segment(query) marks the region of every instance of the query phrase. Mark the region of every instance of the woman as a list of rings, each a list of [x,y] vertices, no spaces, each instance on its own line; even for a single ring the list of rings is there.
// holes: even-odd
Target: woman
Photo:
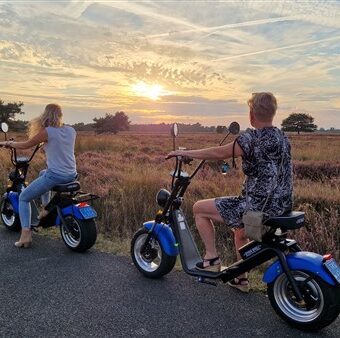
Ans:
[[[39,177],[35,180],[26,188],[21,193],[19,197],[19,214],[22,230],[19,241],[14,243],[17,248],[29,248],[32,242],[31,225],[31,201],[41,196],[43,208],[48,204],[50,197],[50,190],[56,185],[71,182],[77,177],[74,149],[76,136],[76,132],[72,127],[64,125],[62,121],[62,111],[60,106],[56,104],[48,104],[41,116],[31,121],[29,128],[29,137],[28,141],[22,142],[16,142],[10,141],[4,142],[0,142],[0,145],[10,147],[17,149],[26,149],[31,148],[41,143],[45,143],[44,149],[46,154],[47,164],[47,170],[41,171]],[[47,212],[43,209],[39,217],[45,216]]]
[[[241,156],[243,172],[246,176],[240,196],[234,197],[224,197],[199,201],[192,207],[197,227],[206,249],[203,262],[197,264],[197,269],[209,271],[220,271],[221,261],[217,253],[215,243],[215,233],[213,221],[222,222],[236,229],[243,227],[242,216],[247,209],[260,211],[264,205],[267,216],[279,216],[292,209],[292,167],[289,141],[282,131],[272,125],[278,102],[272,93],[254,93],[248,101],[250,123],[256,129],[248,129],[238,137],[235,141],[224,146],[197,150],[180,150],[169,153],[167,157],[182,156],[208,160],[219,160]],[[249,283],[246,273],[228,284],[245,292],[249,292]],[[248,242],[242,230],[237,230],[235,234],[235,243],[237,249]],[[268,203],[264,203],[269,194]]]

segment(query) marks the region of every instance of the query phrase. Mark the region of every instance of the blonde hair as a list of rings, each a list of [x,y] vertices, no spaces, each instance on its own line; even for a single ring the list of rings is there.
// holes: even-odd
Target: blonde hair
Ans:
[[[251,98],[248,101],[248,105],[253,111],[256,117],[259,121],[264,122],[272,121],[277,109],[277,101],[275,97],[272,93],[268,92],[261,92],[259,93],[253,93]]]
[[[63,125],[62,118],[62,112],[61,107],[57,104],[48,104],[45,108],[44,112],[38,117],[29,122],[29,129],[28,133],[29,137],[32,137],[39,133],[39,132],[42,128],[51,127],[60,127]]]

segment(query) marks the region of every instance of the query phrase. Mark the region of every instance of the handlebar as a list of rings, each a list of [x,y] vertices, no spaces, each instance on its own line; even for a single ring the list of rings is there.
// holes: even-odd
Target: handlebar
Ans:
[[[10,147],[9,146],[11,153],[11,161],[14,166],[18,163],[18,160],[16,148]],[[31,162],[36,153],[43,145],[43,143],[39,143],[35,148],[32,154],[28,159],[26,162],[29,163]],[[11,138],[10,141],[14,141],[14,138]],[[6,147],[5,145],[4,147]]]

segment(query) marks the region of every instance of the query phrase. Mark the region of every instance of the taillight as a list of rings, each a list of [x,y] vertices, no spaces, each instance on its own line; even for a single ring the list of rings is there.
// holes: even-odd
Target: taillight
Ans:
[[[88,207],[89,205],[89,204],[85,202],[82,202],[77,205],[80,209],[81,208]]]
[[[327,254],[323,256],[323,262],[327,261],[333,258],[331,254]]]

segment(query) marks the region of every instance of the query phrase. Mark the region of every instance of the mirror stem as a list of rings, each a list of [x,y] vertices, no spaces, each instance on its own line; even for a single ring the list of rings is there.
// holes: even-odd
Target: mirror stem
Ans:
[[[228,132],[228,133],[223,139],[220,143],[219,145],[222,146],[222,145],[226,139],[230,134],[230,132]]]

